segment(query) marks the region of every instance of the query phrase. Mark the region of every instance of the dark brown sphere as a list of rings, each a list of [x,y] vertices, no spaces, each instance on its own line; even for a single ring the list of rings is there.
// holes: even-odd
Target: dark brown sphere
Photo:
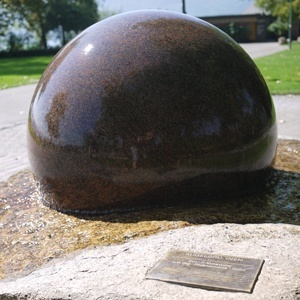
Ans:
[[[248,194],[262,189],[272,168],[276,152],[277,136],[275,111],[269,92],[261,75],[254,63],[238,44],[217,28],[197,18],[179,13],[149,10],[120,14],[93,25],[76,37],[57,54],[44,73],[35,91],[30,108],[28,131],[28,151],[31,165],[45,204],[60,211],[98,213],[136,209],[161,205]]]

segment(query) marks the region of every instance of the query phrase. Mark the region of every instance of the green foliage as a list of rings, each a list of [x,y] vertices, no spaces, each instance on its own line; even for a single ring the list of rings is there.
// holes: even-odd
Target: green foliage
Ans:
[[[20,51],[26,49],[30,48],[28,47],[30,39],[32,39],[32,33],[29,32],[23,33],[18,32],[14,31],[9,31],[6,36],[7,50],[10,52],[15,52]],[[0,56],[1,58],[1,54]]]
[[[235,40],[239,42],[245,41],[246,39],[246,29],[244,26],[237,24],[233,22],[232,22],[226,27],[225,27],[221,29],[225,32]]]
[[[117,10],[111,10],[104,6],[103,2],[99,4],[100,9],[99,10],[99,20],[103,20],[117,14],[119,14],[123,12],[121,9]]]
[[[9,10],[6,4],[2,3],[0,7],[0,36],[5,36],[7,28],[9,28],[13,23],[13,18],[12,14]]]
[[[48,0],[48,4],[46,18],[46,25],[48,30],[54,30],[61,26],[63,35],[63,44],[65,44],[67,40],[66,39],[65,33],[75,32],[75,34],[83,30],[94,23],[97,22],[99,17],[97,3],[93,0],[79,0],[75,1],[69,0]]]
[[[43,48],[47,48],[46,36],[45,23],[45,18],[46,2],[42,0],[2,0],[6,6],[9,11],[16,17],[17,16],[23,23],[25,28],[31,31],[36,32],[40,39],[40,46]]]
[[[22,49],[24,44],[24,39],[27,39],[27,36],[22,37],[21,35],[17,33],[13,30],[14,26],[24,27],[24,25],[21,21],[21,19],[18,14],[10,9],[9,5],[1,2],[4,0],[0,0],[0,51],[5,50],[11,51],[18,49]]]
[[[269,25],[268,28],[269,31],[275,33],[276,35],[281,36],[285,34],[288,30],[288,23],[286,22],[282,22],[281,19],[278,18],[277,20]]]
[[[265,10],[269,14],[275,17],[277,17],[276,21],[271,24],[268,28],[269,30],[279,36],[284,34],[288,31],[288,26],[290,10],[290,0],[256,0],[256,5]],[[300,0],[292,0],[292,20],[300,19]]]
[[[288,50],[281,52],[268,56],[256,59],[255,62],[260,70],[267,84],[269,89],[272,94],[300,94],[300,59],[299,61],[300,53],[300,43],[293,43],[292,50]]]
[[[77,33],[92,24],[98,21],[98,8],[96,0],[1,0],[0,13],[0,17],[10,14],[15,18],[19,18],[27,29],[36,33],[40,39],[40,46],[43,48],[47,48],[46,34],[51,29],[57,29],[59,25],[63,27],[63,33],[73,31]],[[2,31],[8,31],[8,23],[0,20],[0,26],[3,23]],[[5,9],[2,11],[2,7]]]
[[[256,0],[256,5],[261,8],[265,10],[265,11],[273,16],[278,17],[283,21],[287,22],[289,17],[290,5],[290,1],[288,0]],[[292,2],[293,14],[293,18],[299,18],[300,20],[300,0],[293,0]]]
[[[22,37],[10,31],[8,41],[9,47],[9,51],[17,51],[22,50],[23,46],[22,41]]]

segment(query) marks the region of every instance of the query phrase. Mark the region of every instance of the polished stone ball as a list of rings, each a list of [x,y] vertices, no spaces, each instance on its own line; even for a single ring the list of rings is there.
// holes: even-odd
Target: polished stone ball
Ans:
[[[82,213],[100,213],[138,209],[177,203],[198,202],[209,199],[245,195],[262,189],[272,169],[276,153],[277,135],[275,111],[268,89],[257,67],[239,45],[217,28],[195,17],[173,12],[149,10],[126,13],[113,16],[86,29],[63,48],[51,62],[37,85],[30,108],[28,128],[28,150],[31,166],[44,203],[52,208],[65,212]]]

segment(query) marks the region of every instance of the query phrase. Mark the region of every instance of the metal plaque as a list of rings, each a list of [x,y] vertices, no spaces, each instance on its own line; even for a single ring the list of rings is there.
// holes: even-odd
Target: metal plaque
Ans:
[[[146,279],[151,279],[169,282],[189,286],[213,290],[231,291],[238,292],[245,292],[252,293],[254,286],[262,267],[264,261],[260,259],[247,258],[241,257],[202,253],[182,251],[171,251],[151,270],[146,274]]]

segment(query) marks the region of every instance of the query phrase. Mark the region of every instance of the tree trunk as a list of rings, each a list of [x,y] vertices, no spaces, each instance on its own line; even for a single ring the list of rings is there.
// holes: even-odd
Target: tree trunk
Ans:
[[[42,30],[41,33],[41,44],[42,48],[46,49],[48,48],[47,45],[46,33],[45,30]]]
[[[48,48],[47,45],[46,33],[47,33],[46,31],[44,22],[40,19],[39,25],[40,27],[40,37],[41,41],[40,42],[41,46],[43,49],[47,49]]]
[[[66,43],[66,40],[65,33],[63,25],[61,25],[62,38],[62,42],[63,46],[62,44],[63,47]]]

